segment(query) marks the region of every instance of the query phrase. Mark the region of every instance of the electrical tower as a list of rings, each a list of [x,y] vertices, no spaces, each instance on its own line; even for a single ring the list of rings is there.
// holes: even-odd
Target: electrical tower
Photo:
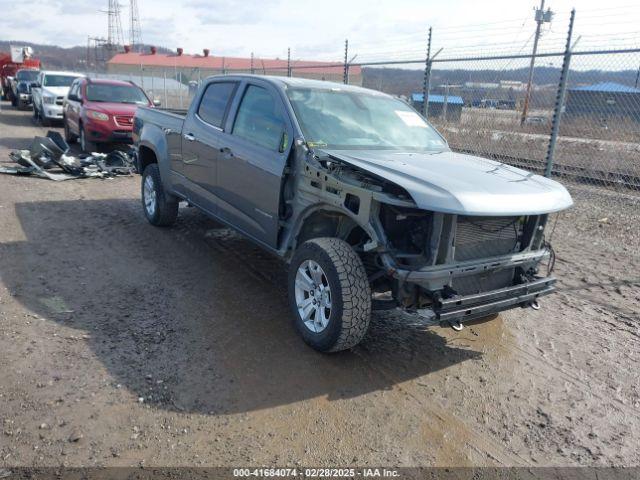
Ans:
[[[140,20],[139,15],[138,4],[137,0],[130,0],[130,8],[129,17],[130,21],[129,30],[129,43],[134,51],[137,49],[141,52],[142,46],[142,38]]]
[[[120,46],[124,44],[124,37],[121,23],[120,6],[118,0],[109,0],[108,9],[106,12],[108,16],[108,27],[107,48],[111,50],[118,50]]]

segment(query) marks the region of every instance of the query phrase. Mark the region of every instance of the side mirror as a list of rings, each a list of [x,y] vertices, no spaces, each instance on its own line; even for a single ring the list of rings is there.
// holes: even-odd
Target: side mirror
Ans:
[[[31,88],[39,88],[40,86],[38,82],[33,82],[30,84]]]
[[[154,107],[160,107],[161,105],[161,101],[157,99],[154,99],[152,103]]]

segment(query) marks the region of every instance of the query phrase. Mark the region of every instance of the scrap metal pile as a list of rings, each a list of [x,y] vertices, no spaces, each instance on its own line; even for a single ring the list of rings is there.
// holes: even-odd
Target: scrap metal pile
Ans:
[[[135,163],[133,154],[117,151],[113,151],[107,154],[95,152],[89,155],[72,156],[68,154],[70,147],[58,132],[48,131],[47,137],[35,137],[29,150],[17,150],[10,152],[9,157],[18,165],[12,166],[0,165],[0,173],[19,175],[32,175],[57,181],[61,181],[82,178],[106,178],[121,175],[132,175],[135,171]]]

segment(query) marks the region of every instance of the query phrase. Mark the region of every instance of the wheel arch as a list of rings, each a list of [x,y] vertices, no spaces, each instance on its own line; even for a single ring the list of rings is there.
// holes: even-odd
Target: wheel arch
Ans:
[[[143,143],[138,146],[137,153],[137,159],[138,165],[137,165],[139,173],[142,173],[147,166],[154,163],[158,163],[158,157],[154,149],[149,144]]]
[[[291,256],[298,247],[310,239],[324,237],[333,237],[343,239],[352,247],[376,238],[375,231],[368,225],[361,224],[356,216],[349,211],[326,203],[312,205],[306,209],[298,216],[287,243],[284,247],[289,251]]]

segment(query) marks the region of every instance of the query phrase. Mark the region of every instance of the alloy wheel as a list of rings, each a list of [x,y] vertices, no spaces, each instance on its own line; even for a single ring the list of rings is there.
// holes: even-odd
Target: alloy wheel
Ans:
[[[319,333],[325,330],[328,326],[332,308],[331,291],[326,274],[318,263],[312,260],[306,260],[299,267],[296,274],[295,285],[295,297],[299,315],[306,327],[311,331],[315,333]]]

